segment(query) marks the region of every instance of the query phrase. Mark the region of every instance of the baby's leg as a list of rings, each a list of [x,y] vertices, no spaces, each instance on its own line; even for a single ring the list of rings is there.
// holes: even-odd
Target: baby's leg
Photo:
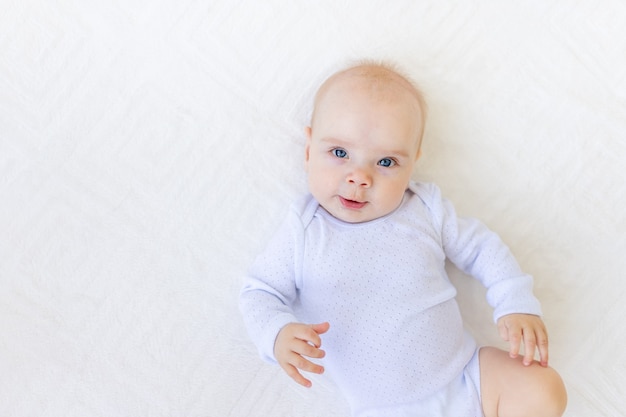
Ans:
[[[511,359],[508,353],[499,349],[491,347],[484,347],[480,351],[481,396],[485,417],[520,417],[524,416],[543,417],[561,417],[566,407],[567,396],[563,382],[557,372],[551,368],[544,368],[537,361],[527,367],[522,364],[522,357]]]

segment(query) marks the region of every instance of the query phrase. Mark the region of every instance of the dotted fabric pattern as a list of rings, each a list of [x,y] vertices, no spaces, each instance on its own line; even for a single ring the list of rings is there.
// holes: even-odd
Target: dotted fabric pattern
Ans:
[[[413,183],[399,208],[389,215],[366,223],[352,224],[335,219],[312,199],[305,203],[304,210],[295,210],[254,265],[242,295],[242,308],[252,336],[266,359],[272,360],[273,342],[280,328],[291,321],[317,323],[329,321],[331,330],[321,338],[327,355],[323,362],[331,376],[342,389],[353,407],[368,408],[416,402],[435,393],[459,377],[475,351],[476,343],[464,330],[463,323],[455,298],[456,290],[446,275],[445,261],[448,257],[463,270],[479,279],[488,289],[488,297],[496,311],[496,317],[511,311],[540,314],[539,303],[532,294],[532,279],[521,272],[517,263],[500,239],[477,220],[458,219],[450,203],[442,199],[439,189],[431,184]]]

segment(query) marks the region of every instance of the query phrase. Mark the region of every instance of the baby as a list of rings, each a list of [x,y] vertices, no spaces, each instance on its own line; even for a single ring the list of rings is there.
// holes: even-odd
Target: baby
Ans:
[[[385,64],[365,63],[338,72],[325,81],[317,93],[310,127],[306,128],[305,162],[310,194],[292,206],[277,234],[253,264],[241,294],[240,305],[249,332],[264,359],[279,364],[292,379],[309,388],[311,383],[300,371],[329,374],[346,396],[356,417],[422,416],[561,416],[565,409],[566,393],[561,378],[548,364],[548,340],[537,299],[532,295],[532,278],[523,273],[502,240],[477,220],[457,217],[454,209],[435,185],[410,181],[414,165],[419,156],[425,121],[425,103],[419,90],[395,69]],[[501,337],[510,343],[509,353],[493,347],[478,348],[474,339],[465,331],[455,298],[456,292],[445,272],[446,259],[484,284]],[[536,349],[540,360],[533,360]]]

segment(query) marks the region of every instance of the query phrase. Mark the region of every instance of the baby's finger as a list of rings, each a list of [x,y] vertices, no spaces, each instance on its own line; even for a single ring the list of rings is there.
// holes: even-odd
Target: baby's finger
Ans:
[[[318,359],[325,357],[325,351],[314,346],[308,342],[301,341],[294,347],[294,352],[299,354],[305,356]]]
[[[503,340],[508,342],[509,340],[508,329],[505,323],[503,322],[499,322],[497,327],[500,336]]]
[[[548,357],[548,335],[544,332],[540,332],[537,336],[537,346],[539,351],[540,359],[540,363],[543,367],[547,367],[549,358]]]
[[[516,358],[519,354],[521,346],[522,339],[522,335],[521,328],[515,325],[508,328],[508,339],[510,347],[509,353],[511,358]]]
[[[524,351],[523,365],[527,366],[531,365],[533,361],[536,348],[536,342],[535,333],[528,329],[525,329],[524,334],[524,347],[525,353]]]
[[[303,377],[300,373],[297,368],[292,365],[288,364],[285,365],[281,367],[283,368],[283,369],[289,377],[290,377],[297,383],[305,387],[310,388],[312,385],[311,381]]]
[[[313,328],[309,326],[304,325],[299,327],[298,327],[294,337],[306,343],[309,343],[317,348],[321,347],[321,339],[319,335]]]
[[[328,322],[324,322],[324,323],[315,324],[311,324],[310,327],[318,334],[322,334],[326,333],[329,329],[330,328],[330,324]]]
[[[299,354],[293,352],[288,363],[291,365],[300,370],[312,373],[321,374],[324,372],[324,367],[320,365],[314,363],[308,360]]]

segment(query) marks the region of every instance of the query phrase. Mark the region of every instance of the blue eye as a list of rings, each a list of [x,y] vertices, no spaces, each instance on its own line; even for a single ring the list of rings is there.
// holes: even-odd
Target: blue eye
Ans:
[[[395,165],[396,163],[393,159],[389,158],[382,158],[377,164],[383,167],[391,167]]]
[[[335,157],[340,158],[345,158],[347,157],[347,153],[344,149],[338,148],[336,148],[331,151],[331,152]]]

